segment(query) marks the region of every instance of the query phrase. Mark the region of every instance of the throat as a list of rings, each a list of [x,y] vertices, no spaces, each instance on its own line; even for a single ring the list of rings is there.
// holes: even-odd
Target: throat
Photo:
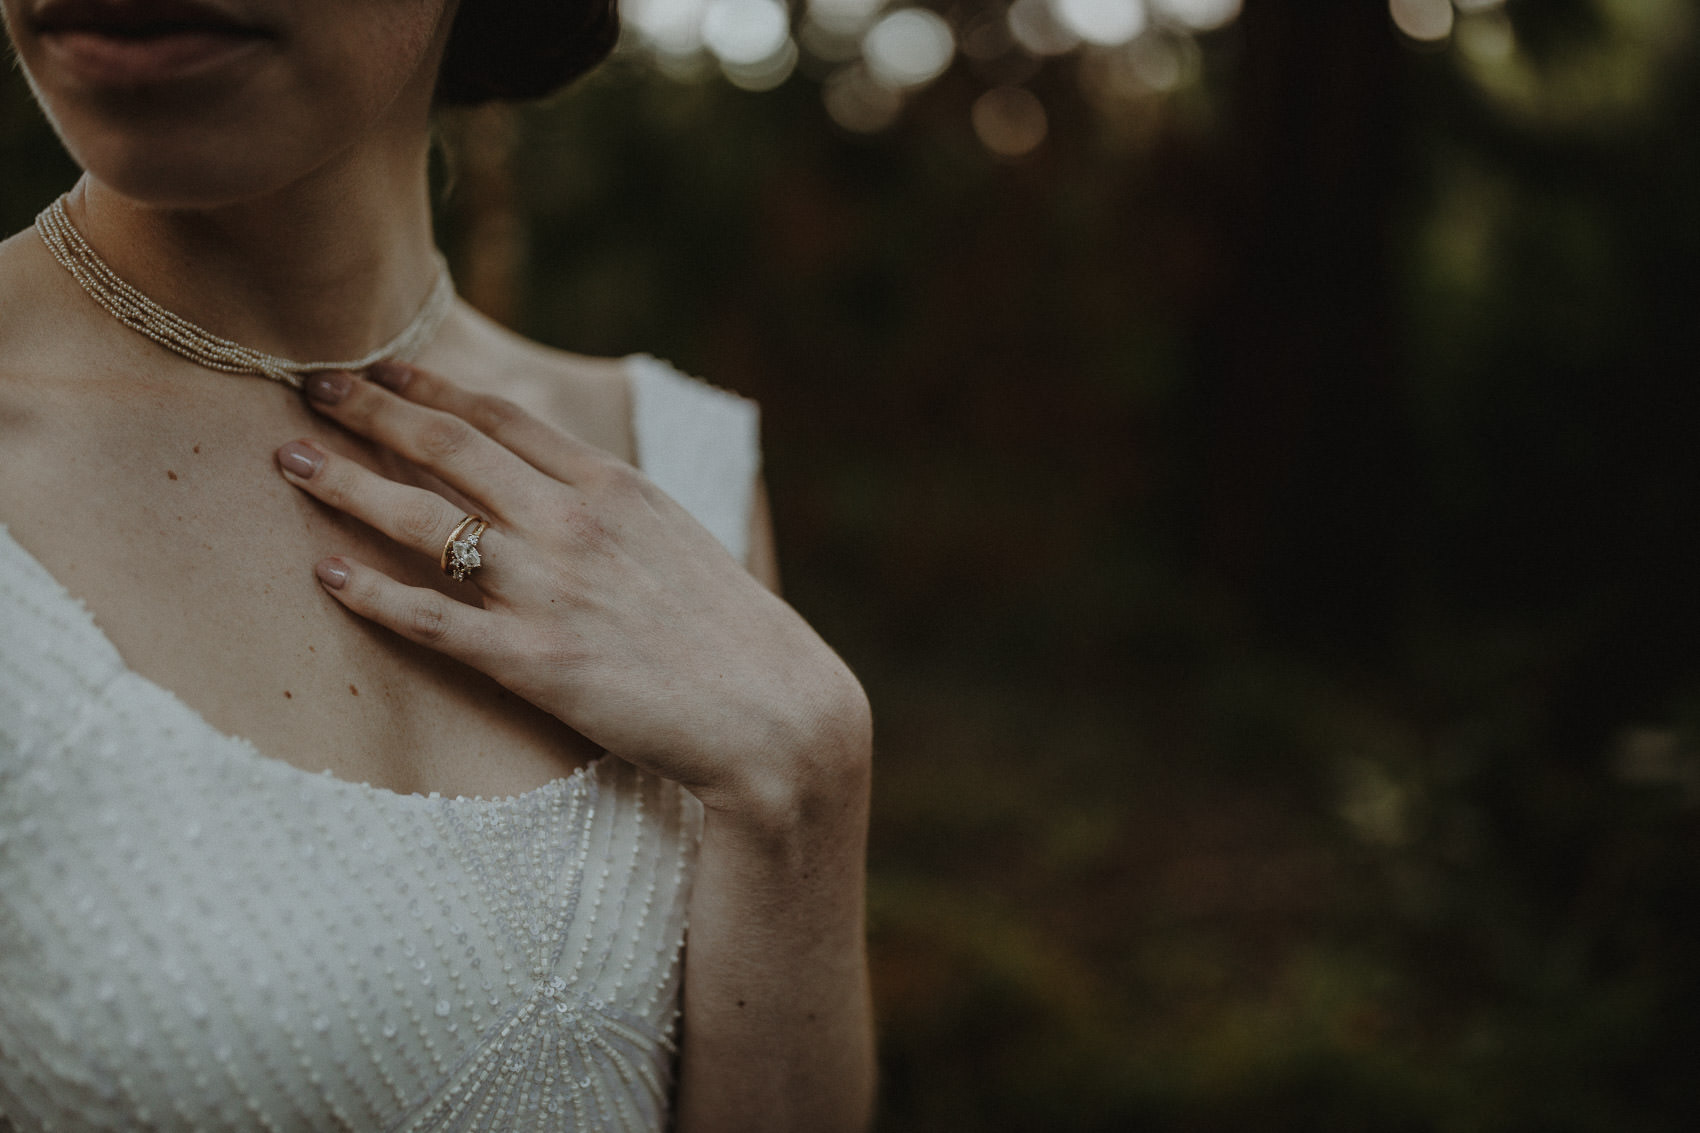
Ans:
[[[432,340],[452,306],[454,294],[446,264],[439,253],[435,259],[436,270],[428,292],[410,321],[396,335],[359,357],[302,361],[290,359],[225,338],[166,308],[116,273],[83,236],[70,217],[64,196],[37,215],[35,228],[55,258],[101,307],[132,329],[189,360],[213,370],[266,377],[299,388],[304,374],[326,370],[362,370],[380,360],[411,361]]]

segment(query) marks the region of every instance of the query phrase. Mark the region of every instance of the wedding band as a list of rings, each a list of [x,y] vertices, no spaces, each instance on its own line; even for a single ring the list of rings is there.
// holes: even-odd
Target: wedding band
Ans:
[[[445,543],[440,559],[440,566],[444,574],[457,582],[465,580],[471,573],[482,565],[482,557],[478,547],[481,536],[488,527],[487,522],[477,515],[467,515],[456,525]]]

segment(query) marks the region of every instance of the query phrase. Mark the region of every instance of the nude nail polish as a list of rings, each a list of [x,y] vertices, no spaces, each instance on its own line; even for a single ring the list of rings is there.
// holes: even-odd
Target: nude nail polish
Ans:
[[[309,376],[304,383],[304,392],[309,399],[324,405],[333,405],[341,401],[348,393],[352,384],[352,376],[345,371],[324,371]]]
[[[276,454],[280,468],[303,479],[311,479],[323,465],[324,455],[315,448],[301,441],[292,441],[280,447]]]
[[[316,565],[315,572],[321,583],[332,590],[341,590],[345,585],[349,576],[349,568],[341,559],[332,558],[321,561]]]
[[[412,369],[404,364],[391,361],[381,361],[368,368],[367,375],[370,380],[394,392],[401,392],[410,381],[413,375]]]

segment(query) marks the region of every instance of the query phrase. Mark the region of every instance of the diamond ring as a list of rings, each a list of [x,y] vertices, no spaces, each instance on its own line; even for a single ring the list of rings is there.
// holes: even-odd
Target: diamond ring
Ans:
[[[446,541],[440,559],[440,566],[444,574],[457,582],[465,580],[473,571],[481,566],[483,561],[478,546],[481,537],[489,524],[477,515],[467,515],[455,527]]]

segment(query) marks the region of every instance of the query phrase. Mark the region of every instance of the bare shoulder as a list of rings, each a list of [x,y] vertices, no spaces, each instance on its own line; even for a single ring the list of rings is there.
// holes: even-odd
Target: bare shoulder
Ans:
[[[11,356],[21,354],[39,335],[43,327],[40,299],[33,284],[39,281],[47,253],[30,228],[0,241],[0,366]]]
[[[81,340],[78,324],[55,316],[57,307],[66,306],[59,270],[32,231],[28,229],[0,242],[0,436],[10,445],[16,445],[32,424],[39,424],[38,415],[30,410],[44,396],[39,388],[41,375],[78,350]]]
[[[542,419],[627,461],[636,455],[632,432],[632,404],[627,361],[617,358],[594,358],[544,346],[504,328],[462,302],[422,363],[466,387],[505,397]]]
[[[91,302],[71,276],[56,261],[31,227],[0,241],[0,375],[13,379],[84,368],[111,355],[115,345],[134,347],[133,334]]]
[[[33,227],[27,227],[0,240],[0,289],[8,285],[5,277],[13,273],[8,270],[25,258],[30,258],[37,254],[46,255],[46,250],[40,246],[39,238],[34,235],[35,231]]]
[[[0,456],[15,447],[17,434],[22,428],[27,401],[21,397],[17,375],[23,372],[21,361],[26,357],[23,339],[27,324],[28,289],[17,264],[21,236],[15,236],[0,243]]]
[[[60,270],[32,231],[28,229],[0,242],[0,479],[9,487],[0,499],[0,522],[15,525],[35,495],[42,469],[52,465],[55,451],[70,451],[63,438],[78,418],[60,375],[86,357],[86,329],[77,317],[76,296],[65,294]]]

